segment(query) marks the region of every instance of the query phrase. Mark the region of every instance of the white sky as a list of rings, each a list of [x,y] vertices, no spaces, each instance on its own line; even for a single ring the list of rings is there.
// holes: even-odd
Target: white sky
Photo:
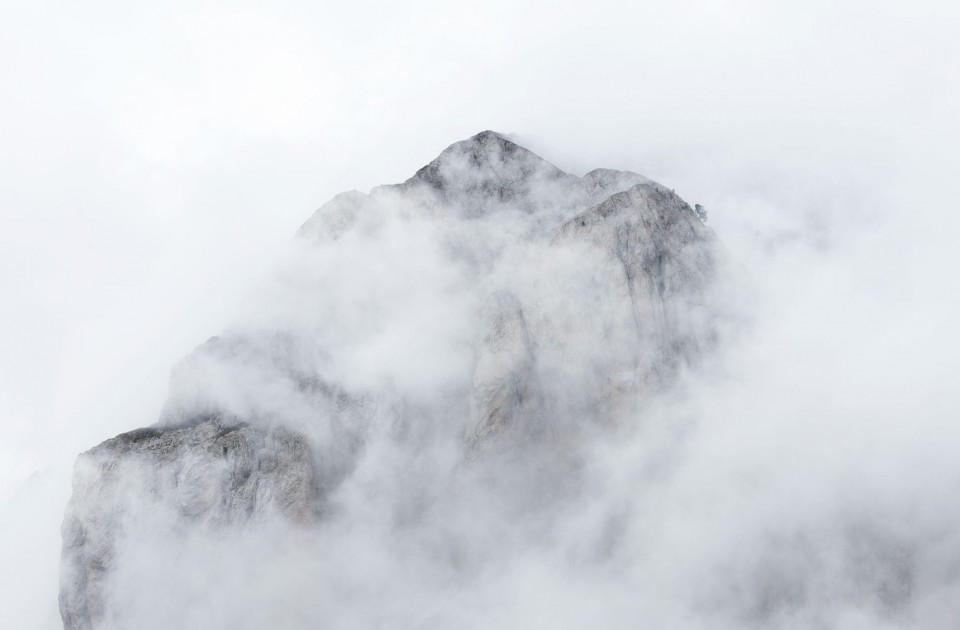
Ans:
[[[890,183],[910,178],[928,190],[937,184],[919,178],[949,174],[958,127],[956,4],[849,2],[783,3],[703,0],[669,3],[438,2],[266,3],[177,2],[146,6],[120,2],[4,3],[0,23],[0,318],[0,419],[0,490],[23,474],[123,429],[151,422],[162,399],[169,365],[222,326],[234,300],[311,211],[338,191],[403,180],[448,144],[485,128],[517,133],[519,140],[576,174],[597,166],[629,168],[659,179],[712,210],[712,223],[738,255],[748,256],[748,235],[870,213]],[[953,198],[939,200],[946,216]]]
[[[771,245],[795,238],[837,249],[863,225],[882,226],[852,265],[889,256],[876,274],[863,276],[895,304],[938,286],[936,326],[952,323],[956,198],[960,5],[949,2],[794,2],[695,0],[672,2],[218,2],[6,2],[0,5],[0,500],[37,469],[69,470],[74,454],[118,432],[154,422],[163,400],[170,366],[229,321],[231,310],[309,213],[337,192],[403,180],[452,142],[487,128],[517,134],[517,140],[575,174],[603,165],[643,172],[708,208],[712,226],[747,266]]]

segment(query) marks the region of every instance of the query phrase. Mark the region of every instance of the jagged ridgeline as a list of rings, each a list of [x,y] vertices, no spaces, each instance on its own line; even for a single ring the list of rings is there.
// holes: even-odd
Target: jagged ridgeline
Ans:
[[[548,468],[570,462],[582,435],[641,420],[645,403],[666,389],[715,344],[722,319],[717,280],[723,257],[714,235],[697,212],[671,190],[636,173],[598,169],[578,178],[497,133],[487,131],[452,145],[404,183],[340,194],[319,209],[299,230],[294,254],[255,307],[224,334],[203,344],[174,370],[169,401],[156,424],[110,439],[80,456],[64,524],[60,606],[65,628],[148,627],[135,616],[150,607],[134,585],[153,570],[144,548],[270,525],[321,531],[332,522],[346,523],[365,504],[410,526],[447,501],[449,513],[464,507],[439,488],[458,487],[461,493],[477,492],[485,461],[509,459],[517,476],[504,510],[526,510],[527,492],[543,497],[535,472],[524,478],[518,463],[536,458]],[[185,622],[169,611],[204,605],[202,595],[166,607],[167,623]],[[451,556],[462,557],[455,525],[447,533]]]

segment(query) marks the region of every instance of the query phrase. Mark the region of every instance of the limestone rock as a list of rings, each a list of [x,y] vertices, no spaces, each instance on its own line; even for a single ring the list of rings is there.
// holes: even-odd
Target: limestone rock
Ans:
[[[117,546],[128,532],[141,533],[146,525],[170,529],[220,528],[241,525],[261,519],[279,517],[307,525],[313,519],[316,495],[311,449],[302,437],[280,428],[265,431],[228,418],[210,417],[188,426],[139,429],[117,436],[82,454],[75,465],[72,497],[64,518],[60,605],[65,630],[95,628],[110,612],[109,584]]]

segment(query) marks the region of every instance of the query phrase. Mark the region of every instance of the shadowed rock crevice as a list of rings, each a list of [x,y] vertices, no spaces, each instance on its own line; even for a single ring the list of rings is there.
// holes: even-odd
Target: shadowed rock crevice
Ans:
[[[510,431],[517,435],[541,436],[549,430],[550,419],[546,416],[542,389],[537,371],[536,358],[529,330],[520,304],[514,295],[502,293],[491,297],[484,315],[485,334],[480,345],[473,377],[474,398],[477,418],[474,424],[473,439],[480,439],[491,434]]]

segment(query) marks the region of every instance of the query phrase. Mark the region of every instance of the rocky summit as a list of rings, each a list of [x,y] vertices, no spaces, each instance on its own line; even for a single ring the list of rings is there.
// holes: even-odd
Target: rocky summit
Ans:
[[[634,173],[599,168],[581,177],[568,173],[497,132],[485,131],[451,146],[404,182],[335,196],[304,223],[275,277],[225,332],[201,345],[172,371],[169,401],[155,424],[107,440],[79,456],[64,522],[60,600],[64,628],[259,627],[255,597],[223,605],[232,577],[205,575],[209,566],[231,575],[230,555],[247,570],[268,571],[292,590],[310,582],[312,562],[337,563],[337,551],[322,552],[324,539],[344,535],[385,539],[376,527],[389,529],[398,549],[418,549],[411,557],[430,558],[436,574],[453,575],[489,560],[476,550],[474,526],[483,521],[492,533],[521,514],[539,513],[576,490],[575,478],[583,436],[642,421],[646,407],[716,345],[723,317],[718,279],[724,261],[717,239],[698,213],[670,189]],[[249,532],[265,532],[259,541],[315,540],[286,555],[281,568],[256,563],[264,543],[245,545]],[[298,601],[299,621],[277,621],[276,627],[342,627],[308,599]],[[233,549],[198,560],[191,541],[213,540],[205,549]],[[454,627],[454,618],[442,617],[415,627]],[[198,615],[203,607],[219,607],[219,618]],[[613,543],[605,539],[594,551],[604,557]]]

